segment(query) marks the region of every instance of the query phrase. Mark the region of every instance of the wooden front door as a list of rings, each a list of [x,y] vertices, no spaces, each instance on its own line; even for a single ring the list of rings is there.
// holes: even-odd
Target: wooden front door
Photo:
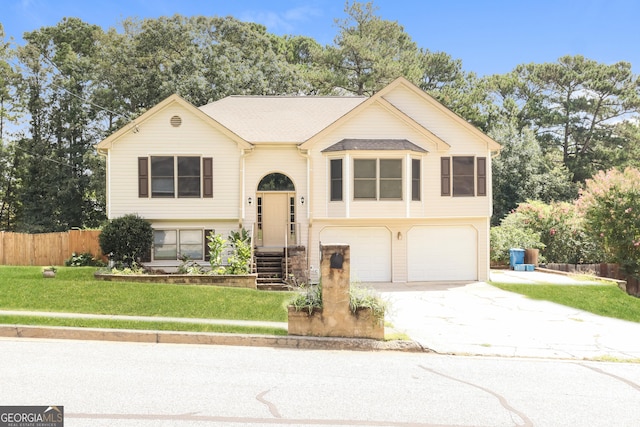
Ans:
[[[262,196],[262,215],[263,247],[284,247],[287,237],[289,209],[289,195],[285,192],[280,193],[264,193]]]

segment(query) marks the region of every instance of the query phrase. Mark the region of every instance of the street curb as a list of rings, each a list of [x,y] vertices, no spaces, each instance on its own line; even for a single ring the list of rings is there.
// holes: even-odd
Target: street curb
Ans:
[[[236,334],[163,331],[150,331],[123,329],[111,329],[60,327],[45,327],[22,325],[0,325],[0,337],[16,338],[57,339],[132,342],[151,343],[244,346],[324,350],[392,351],[413,352],[430,352],[415,341],[378,341],[370,339],[296,336],[283,336]]]

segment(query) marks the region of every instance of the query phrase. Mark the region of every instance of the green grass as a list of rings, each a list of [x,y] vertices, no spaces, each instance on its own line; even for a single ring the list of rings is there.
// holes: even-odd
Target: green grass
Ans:
[[[243,320],[287,321],[286,304],[294,294],[287,292],[275,292],[208,286],[161,284],[150,284],[123,282],[111,282],[94,280],[93,274],[96,269],[92,267],[60,267],[55,278],[42,278],[41,267],[24,267],[0,266],[0,309],[13,310],[152,316]]]
[[[615,285],[580,285],[576,286],[536,284],[536,285],[492,283],[492,285],[504,290],[521,294],[533,299],[549,301],[590,312],[599,315],[636,322],[640,322],[640,299],[627,294]]]
[[[100,328],[123,329],[146,330],[199,332],[231,333],[238,334],[255,334],[278,335],[287,335],[287,330],[280,328],[256,327],[229,325],[219,325],[173,322],[130,321],[118,320],[86,319],[74,319],[32,316],[6,316],[0,315],[0,324],[11,325],[63,326],[72,327]]]

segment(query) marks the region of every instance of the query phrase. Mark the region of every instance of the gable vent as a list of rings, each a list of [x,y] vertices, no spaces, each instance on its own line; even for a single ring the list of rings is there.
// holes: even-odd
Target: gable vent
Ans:
[[[177,127],[181,126],[182,122],[182,120],[180,116],[174,115],[176,116],[171,117],[170,122],[171,126],[173,127]]]

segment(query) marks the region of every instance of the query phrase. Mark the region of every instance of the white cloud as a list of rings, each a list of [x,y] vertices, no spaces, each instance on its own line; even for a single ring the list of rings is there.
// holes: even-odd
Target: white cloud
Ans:
[[[277,33],[291,33],[295,31],[299,24],[307,22],[314,18],[322,15],[322,11],[317,8],[309,6],[304,6],[283,11],[255,11],[243,13],[240,19],[245,21],[249,21],[259,23],[265,25],[270,32]]]

